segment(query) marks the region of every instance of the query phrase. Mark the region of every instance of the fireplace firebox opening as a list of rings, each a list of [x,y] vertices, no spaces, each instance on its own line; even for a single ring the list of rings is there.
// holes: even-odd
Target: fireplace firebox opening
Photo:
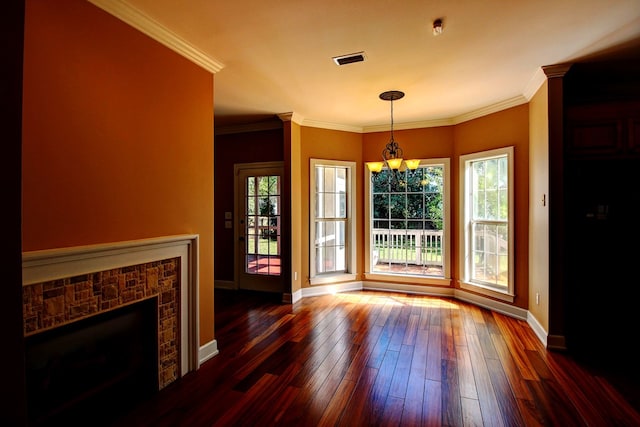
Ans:
[[[105,422],[105,417],[114,416],[158,391],[158,304],[157,296],[26,337],[26,367],[29,417],[32,425],[74,425],[78,424],[95,425],[96,417]]]

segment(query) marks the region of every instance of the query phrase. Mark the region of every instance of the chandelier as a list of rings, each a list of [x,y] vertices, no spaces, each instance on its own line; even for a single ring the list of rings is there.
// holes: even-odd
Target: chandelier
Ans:
[[[393,101],[403,98],[405,94],[402,91],[392,90],[384,92],[379,95],[380,99],[390,101],[391,111],[390,141],[386,145],[382,152],[382,161],[372,162],[367,162],[367,166],[372,175],[372,181],[376,181],[380,179],[383,167],[387,167],[390,172],[386,177],[391,182],[395,182],[401,185],[406,184],[402,174],[406,169],[411,176],[415,172],[419,165],[420,159],[413,159],[407,160],[403,159],[403,151],[395,140],[393,130]]]

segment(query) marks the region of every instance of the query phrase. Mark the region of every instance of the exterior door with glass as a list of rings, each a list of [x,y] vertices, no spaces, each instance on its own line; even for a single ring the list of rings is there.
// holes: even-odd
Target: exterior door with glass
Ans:
[[[283,292],[281,239],[282,231],[281,195],[283,167],[280,162],[242,165],[237,165],[236,217],[239,222],[236,227],[236,263],[237,281],[239,289],[273,292]]]

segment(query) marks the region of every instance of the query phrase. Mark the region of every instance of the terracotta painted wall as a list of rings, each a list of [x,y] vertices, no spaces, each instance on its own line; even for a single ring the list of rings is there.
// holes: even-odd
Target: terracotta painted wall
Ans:
[[[457,244],[459,237],[457,220],[459,213],[459,156],[470,153],[509,146],[514,146],[515,163],[514,167],[515,177],[515,260],[515,305],[522,308],[528,308],[528,291],[529,269],[528,263],[529,241],[529,108],[528,103],[456,125],[454,130],[455,152],[452,162],[452,180],[453,184],[452,201],[454,201],[453,214],[456,221],[452,238],[454,243],[453,264],[453,276],[459,279],[459,268],[458,264],[459,248]]]
[[[310,158],[350,161],[356,161],[356,188],[355,203],[357,223],[356,238],[358,254],[356,272],[363,273],[363,258],[362,254],[363,242],[363,186],[361,177],[363,176],[362,151],[362,135],[357,133],[302,126],[301,131],[301,148],[300,152],[301,164],[301,177],[300,181],[301,189],[301,251],[302,266],[301,287],[309,287],[309,208]]]
[[[401,130],[394,130],[394,138],[404,152],[404,158],[438,158],[451,157],[453,153],[454,133],[454,126],[444,126],[442,127],[437,127]],[[368,133],[363,135],[363,161],[380,161],[382,151],[390,139],[390,131]]]
[[[198,234],[200,238],[200,344],[204,344],[214,339],[213,318],[213,75],[84,0],[28,0],[26,4],[23,124],[23,250],[28,251],[183,234]]]

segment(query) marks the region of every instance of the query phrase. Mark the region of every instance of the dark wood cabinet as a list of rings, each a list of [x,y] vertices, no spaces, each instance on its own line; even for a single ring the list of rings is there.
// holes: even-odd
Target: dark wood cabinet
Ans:
[[[574,64],[564,78],[562,135],[562,149],[554,154],[560,158],[561,179],[549,186],[562,186],[562,204],[553,208],[561,211],[561,275],[564,304],[565,335],[568,349],[572,354],[597,366],[619,372],[640,381],[639,372],[634,367],[640,354],[636,349],[628,346],[628,330],[623,326],[634,323],[634,314],[637,310],[637,300],[633,298],[636,283],[633,267],[638,261],[638,252],[634,249],[640,239],[640,228],[637,224],[637,207],[640,203],[640,188],[636,185],[640,162],[640,61],[636,55],[627,60]]]
[[[634,156],[640,157],[640,103],[629,102],[573,106],[567,109],[565,148],[567,157],[586,158],[596,157],[601,158],[605,157],[612,158]]]

